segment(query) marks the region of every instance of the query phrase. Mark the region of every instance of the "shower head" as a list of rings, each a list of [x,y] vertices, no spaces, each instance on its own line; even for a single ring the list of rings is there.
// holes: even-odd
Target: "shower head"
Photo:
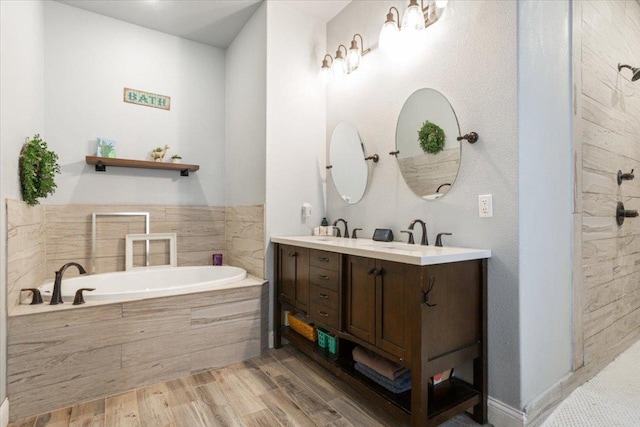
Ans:
[[[618,67],[618,71],[621,71],[622,68],[627,68],[631,70],[632,72],[632,76],[631,81],[635,81],[639,79],[640,79],[640,68],[633,67],[629,65],[621,64],[619,62]]]

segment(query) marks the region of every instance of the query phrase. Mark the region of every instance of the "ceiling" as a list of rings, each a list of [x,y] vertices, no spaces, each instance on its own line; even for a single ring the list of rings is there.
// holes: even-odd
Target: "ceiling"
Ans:
[[[131,0],[127,1],[117,0],[56,0],[61,3],[158,31],[221,48],[227,48],[264,0]],[[331,19],[351,1],[349,0],[277,0],[326,22]]]

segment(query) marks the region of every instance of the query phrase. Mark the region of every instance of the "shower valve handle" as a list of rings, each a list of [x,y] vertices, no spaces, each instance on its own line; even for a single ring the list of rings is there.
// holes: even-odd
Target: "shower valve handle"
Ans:
[[[623,180],[633,180],[634,178],[634,169],[632,169],[630,173],[624,173],[623,174],[621,170],[618,170],[617,177],[618,186],[619,185],[621,185]]]

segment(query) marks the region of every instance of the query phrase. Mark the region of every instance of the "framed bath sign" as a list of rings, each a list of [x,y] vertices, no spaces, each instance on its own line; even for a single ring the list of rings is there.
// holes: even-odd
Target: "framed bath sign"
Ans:
[[[170,96],[162,95],[138,90],[125,87],[123,98],[124,102],[166,110],[170,110],[170,106],[171,100]]]

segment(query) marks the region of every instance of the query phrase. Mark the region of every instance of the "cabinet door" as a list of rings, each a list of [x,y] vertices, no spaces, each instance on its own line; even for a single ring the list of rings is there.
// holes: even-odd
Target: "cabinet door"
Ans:
[[[375,289],[376,277],[371,273],[375,268],[375,260],[356,256],[349,256],[348,266],[347,291],[346,331],[357,337],[375,345]]]
[[[278,279],[280,283],[280,296],[281,301],[291,304],[302,310],[306,311],[308,306],[309,292],[309,251],[308,249],[285,245],[279,245],[279,264],[278,269],[279,275]]]
[[[406,352],[409,346],[409,333],[411,328],[409,324],[408,287],[406,283],[406,264],[386,261],[378,261],[378,275],[376,283],[376,346],[402,359],[406,359]]]

